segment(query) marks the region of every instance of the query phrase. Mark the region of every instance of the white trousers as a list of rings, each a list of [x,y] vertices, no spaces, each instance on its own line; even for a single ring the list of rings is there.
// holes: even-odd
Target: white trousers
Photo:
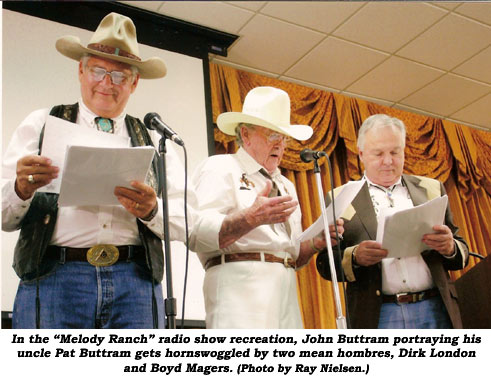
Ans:
[[[234,328],[255,329],[267,328],[272,329],[298,329],[303,327],[298,301],[296,277],[294,268],[286,268],[283,264],[255,261],[241,261],[221,264],[210,268],[206,271],[203,288],[206,313],[206,328],[213,328],[236,329]]]

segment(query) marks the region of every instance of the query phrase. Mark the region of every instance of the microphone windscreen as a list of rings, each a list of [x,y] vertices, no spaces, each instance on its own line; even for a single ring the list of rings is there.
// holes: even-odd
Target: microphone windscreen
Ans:
[[[307,163],[312,161],[313,159],[313,151],[307,148],[300,152],[300,157],[302,161]]]
[[[160,117],[157,113],[153,112],[149,112],[151,113],[147,113],[144,118],[144,123],[147,128],[153,130],[154,128],[152,122],[155,117],[160,118]]]

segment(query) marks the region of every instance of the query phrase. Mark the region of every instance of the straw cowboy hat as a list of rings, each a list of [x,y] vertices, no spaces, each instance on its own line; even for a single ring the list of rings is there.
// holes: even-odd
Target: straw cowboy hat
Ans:
[[[229,135],[235,135],[235,129],[238,124],[245,123],[262,126],[291,137],[298,140],[307,140],[312,136],[313,132],[312,127],[305,125],[290,125],[290,99],[288,95],[285,91],[272,87],[256,87],[247,94],[244,102],[242,112],[228,112],[220,114],[217,119],[218,128],[223,132]]]
[[[56,42],[56,48],[61,54],[78,61],[86,53],[124,63],[137,67],[141,78],[148,79],[160,78],[166,76],[166,67],[164,62],[161,58],[155,57],[149,58],[143,62],[139,56],[139,52],[135,26],[131,19],[125,16],[115,13],[110,13],[102,20],[93,35],[87,47],[82,46],[78,37],[72,36],[66,36],[59,38]]]

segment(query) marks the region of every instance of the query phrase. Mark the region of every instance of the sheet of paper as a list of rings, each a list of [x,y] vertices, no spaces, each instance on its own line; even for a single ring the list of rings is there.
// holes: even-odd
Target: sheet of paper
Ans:
[[[60,173],[58,178],[53,180],[50,184],[38,189],[38,192],[42,192],[59,193],[62,179],[62,172],[65,160],[65,155],[67,147],[71,145],[94,147],[130,147],[130,142],[129,138],[103,132],[72,123],[56,117],[48,116],[45,125],[41,154],[51,159],[54,166],[60,167]]]
[[[354,181],[348,183],[344,186],[339,194],[335,196],[334,205],[337,220],[343,214],[364,185],[365,181]],[[301,242],[313,238],[322,232],[324,228],[322,214],[316,221],[299,236],[298,241]],[[329,226],[330,225],[334,224],[333,209],[333,202],[326,209]]]
[[[120,185],[131,189],[130,182],[134,180],[144,182],[155,152],[154,147],[107,148],[76,146],[69,146],[66,153],[65,163],[58,202],[60,206],[110,205],[121,205],[114,194],[114,188]]]
[[[388,250],[388,257],[396,258],[412,256],[416,255],[429,248],[421,241],[424,234],[433,233],[433,225],[441,225],[444,223],[445,213],[448,202],[448,196],[444,195],[412,208],[400,211],[390,212],[381,217],[378,225],[376,241],[382,244],[382,247]]]

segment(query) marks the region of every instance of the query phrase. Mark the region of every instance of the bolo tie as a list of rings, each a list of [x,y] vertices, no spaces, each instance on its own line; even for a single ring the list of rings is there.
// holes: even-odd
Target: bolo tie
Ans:
[[[114,133],[114,124],[112,119],[104,118],[100,117],[96,117],[95,120],[96,125],[98,130],[108,133]]]

